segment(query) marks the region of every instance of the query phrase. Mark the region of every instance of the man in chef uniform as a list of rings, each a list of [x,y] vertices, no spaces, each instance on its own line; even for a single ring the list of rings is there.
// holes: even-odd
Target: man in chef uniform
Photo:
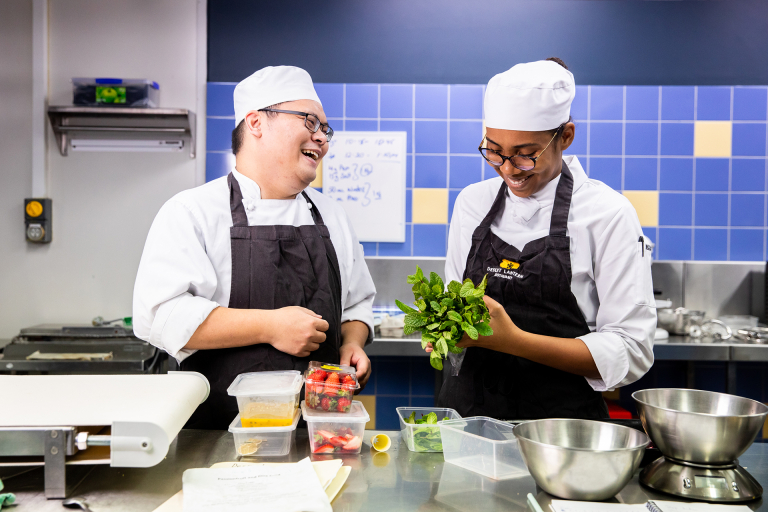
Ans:
[[[530,419],[554,417],[593,419],[608,418],[608,410],[600,393],[638,380],[653,364],[652,344],[656,321],[651,281],[651,244],[645,241],[635,209],[626,198],[599,181],[589,179],[576,156],[562,156],[574,139],[575,128],[569,113],[576,89],[573,76],[559,59],[519,64],[491,79],[487,87],[484,102],[486,133],[479,150],[499,176],[467,187],[456,200],[450,227],[446,271],[447,280],[471,279],[477,284],[487,275],[486,301],[494,334],[474,341],[467,337],[457,346],[468,347],[459,375],[453,377],[447,364],[438,405],[455,409],[463,416],[488,416],[504,419]]]
[[[316,178],[318,163],[327,152],[332,133],[308,72],[294,66],[265,67],[239,83],[234,90],[235,130],[232,136],[236,165],[229,175],[180,193],[163,205],[150,228],[136,279],[133,308],[135,335],[165,350],[179,361],[182,370],[202,372],[211,383],[211,394],[190,419],[187,428],[225,429],[237,414],[236,399],[227,395],[227,388],[239,373],[278,370],[305,370],[310,360],[354,365],[363,386],[370,375],[370,362],[362,347],[372,339],[372,303],[376,291],[363,256],[363,250],[343,209],[308,185]]]

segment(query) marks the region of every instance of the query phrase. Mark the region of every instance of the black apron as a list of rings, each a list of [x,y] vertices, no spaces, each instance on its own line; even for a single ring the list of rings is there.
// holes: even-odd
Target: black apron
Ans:
[[[574,338],[587,334],[590,330],[571,290],[570,240],[566,231],[573,187],[573,177],[564,161],[553,206],[549,235],[526,244],[522,251],[502,240],[491,231],[491,224],[503,211],[507,186],[503,182],[489,212],[474,232],[463,278],[478,283],[488,273],[487,295],[500,303],[517,326],[528,332],[555,337]],[[465,358],[458,376],[451,376],[451,364],[445,364],[444,381],[438,399],[438,406],[454,408],[463,416],[486,416],[502,419],[578,418],[587,419],[608,419],[607,407],[601,395],[590,387],[584,377],[569,373],[519,357],[478,347],[471,347],[466,350]]]
[[[201,372],[210,382],[211,390],[208,398],[192,416],[184,428],[211,429],[226,429],[238,413],[236,398],[227,395],[227,389],[239,373],[281,370],[305,370],[310,360],[339,364],[341,340],[341,281],[338,260],[329,232],[319,211],[306,193],[302,192],[311,211],[315,225],[292,226],[288,225],[260,226],[249,226],[238,180],[230,172],[228,179],[233,225],[230,229],[232,261],[230,308],[271,310],[289,306],[302,306],[320,315],[329,323],[326,341],[308,357],[296,357],[280,351],[267,343],[240,347],[197,351],[181,363],[181,370]]]

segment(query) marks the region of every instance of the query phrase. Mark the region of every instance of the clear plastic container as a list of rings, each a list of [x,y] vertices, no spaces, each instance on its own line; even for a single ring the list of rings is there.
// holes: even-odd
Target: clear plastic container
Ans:
[[[360,388],[356,375],[355,367],[311,361],[305,373],[305,401],[308,408],[326,412],[349,413],[354,391]]]
[[[299,371],[270,371],[247,373],[238,375],[228,389],[228,395],[236,397],[243,427],[285,427],[290,426],[299,405],[301,388],[303,383],[303,379]]]
[[[360,453],[366,424],[371,419],[362,403],[358,401],[352,401],[351,410],[347,413],[329,413],[308,408],[304,400],[301,404],[303,418],[307,423],[311,452],[319,454],[353,454]]]
[[[291,425],[283,427],[262,427],[246,428],[242,426],[239,414],[230,425],[229,430],[233,435],[236,453],[241,456],[266,457],[287,455],[295,438],[295,433],[300,414],[296,408]]]
[[[461,417],[454,409],[446,408],[426,408],[396,407],[400,422],[401,436],[410,451],[423,452],[443,452],[439,425],[417,424],[406,423],[404,420],[413,413],[416,420],[433,412],[436,414],[438,421],[442,421],[445,417],[450,420],[457,419],[461,419]]]
[[[445,461],[496,480],[510,479],[530,475],[518,449],[518,443],[513,433],[513,425],[487,417],[472,417],[463,419],[444,421],[439,424],[441,433],[444,457]]]
[[[96,106],[150,107],[155,108],[159,106],[159,85],[153,81],[141,79],[95,78],[72,78],[73,90],[73,105]]]

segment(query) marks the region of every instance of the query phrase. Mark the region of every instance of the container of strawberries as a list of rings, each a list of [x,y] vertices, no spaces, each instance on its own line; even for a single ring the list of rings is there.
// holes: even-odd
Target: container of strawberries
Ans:
[[[310,447],[313,454],[335,454],[339,455],[360,453],[363,442],[363,437],[366,424],[371,418],[360,401],[352,401],[349,413],[325,412],[319,409],[309,409],[305,400],[301,404],[303,418],[306,422],[309,436]]]
[[[305,400],[307,408],[334,413],[349,413],[351,408],[353,393],[361,387],[357,380],[355,367],[311,361],[305,373]]]

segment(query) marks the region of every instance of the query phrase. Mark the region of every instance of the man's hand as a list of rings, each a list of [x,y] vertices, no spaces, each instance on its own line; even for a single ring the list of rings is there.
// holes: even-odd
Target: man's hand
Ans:
[[[328,322],[319,315],[306,308],[295,306],[291,306],[273,310],[271,317],[271,335],[270,343],[273,347],[285,353],[299,357],[309,356],[311,352],[317,350],[322,342],[326,340],[326,332],[329,327]]]
[[[367,324],[359,321],[349,321],[343,323],[341,327],[342,335],[342,345],[340,349],[340,364],[354,366],[360,387],[356,394],[360,392],[365,386],[371,374],[371,366],[370,361],[363,348],[368,338],[369,330]]]

